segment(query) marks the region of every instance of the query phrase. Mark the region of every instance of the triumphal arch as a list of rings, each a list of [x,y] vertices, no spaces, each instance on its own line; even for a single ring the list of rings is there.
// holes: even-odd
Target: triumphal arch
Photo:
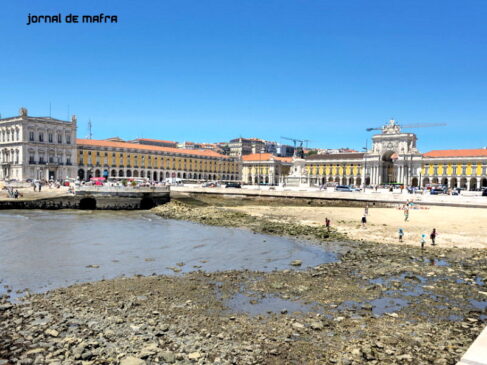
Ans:
[[[414,133],[406,133],[402,132],[400,127],[392,118],[387,125],[383,125],[381,134],[377,134],[372,137],[372,149],[368,151],[364,155],[364,163],[365,177],[367,182],[372,185],[377,185],[397,183],[408,185],[412,185],[413,181],[417,174],[418,168],[421,168],[422,155],[418,150],[416,146],[417,138]]]

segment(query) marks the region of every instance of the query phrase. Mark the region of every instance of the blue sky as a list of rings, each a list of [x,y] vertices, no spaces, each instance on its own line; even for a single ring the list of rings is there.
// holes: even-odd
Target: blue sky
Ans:
[[[389,0],[385,1],[251,0],[145,0],[141,1],[115,0],[2,0],[0,4],[0,112],[3,117],[16,115],[20,106],[27,106],[30,115],[48,115],[50,102],[53,117],[65,119],[69,110],[79,116],[78,137],[86,137],[88,120],[92,119],[94,138],[117,136],[124,138],[147,137],[181,141],[222,141],[237,137],[258,137],[284,142],[280,136],[310,139],[315,146],[361,148],[370,135],[364,128],[379,126],[392,117],[403,123],[448,123],[446,127],[417,129],[420,150],[487,146],[487,1],[417,1]],[[26,24],[28,14],[96,14],[101,13],[118,15],[119,24]]]

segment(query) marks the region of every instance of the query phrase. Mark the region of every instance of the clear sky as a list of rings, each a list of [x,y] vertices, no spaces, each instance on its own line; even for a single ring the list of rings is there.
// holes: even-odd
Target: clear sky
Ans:
[[[88,119],[92,119],[94,138],[117,136],[124,138],[146,137],[182,141],[222,141],[237,137],[257,137],[284,142],[280,137],[285,136],[312,140],[311,145],[332,148],[341,146],[360,149],[369,135],[364,128],[380,126],[392,117],[403,123],[449,123],[446,127],[417,129],[420,150],[487,147],[487,1],[413,0],[335,0],[61,0],[1,0],[0,5],[0,112],[3,117],[17,115],[19,106],[27,106],[31,115],[49,115],[49,102],[52,106],[52,117],[66,119],[69,111],[79,117],[78,137],[86,137]],[[101,12],[118,16],[118,24],[26,24],[28,14],[97,14]]]

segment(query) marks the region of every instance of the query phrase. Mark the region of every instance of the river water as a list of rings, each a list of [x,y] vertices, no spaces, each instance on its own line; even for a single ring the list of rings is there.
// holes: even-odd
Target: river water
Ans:
[[[28,288],[32,292],[40,292],[77,283],[124,276],[160,274],[174,274],[173,268],[186,272],[193,270],[215,271],[237,269],[268,271],[276,269],[291,268],[290,261],[303,260],[303,268],[337,260],[338,245],[333,244],[323,247],[317,247],[305,242],[274,236],[255,234],[247,230],[208,226],[187,222],[163,219],[147,212],[73,211],[10,210],[0,212],[0,295],[12,288],[11,296],[16,297],[15,291]]]

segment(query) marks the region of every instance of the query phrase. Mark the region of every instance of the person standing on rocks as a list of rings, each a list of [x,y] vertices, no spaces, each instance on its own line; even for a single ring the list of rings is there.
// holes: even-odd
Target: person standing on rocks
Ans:
[[[422,234],[421,239],[421,249],[425,249],[424,248],[426,241],[426,235],[424,234]]]
[[[436,245],[435,240],[437,236],[437,233],[435,228],[433,228],[433,230],[430,235],[430,238],[432,242],[433,247],[434,246]]]
[[[398,233],[399,238],[399,242],[401,242],[402,244],[403,240],[404,232],[402,228],[399,228]]]

